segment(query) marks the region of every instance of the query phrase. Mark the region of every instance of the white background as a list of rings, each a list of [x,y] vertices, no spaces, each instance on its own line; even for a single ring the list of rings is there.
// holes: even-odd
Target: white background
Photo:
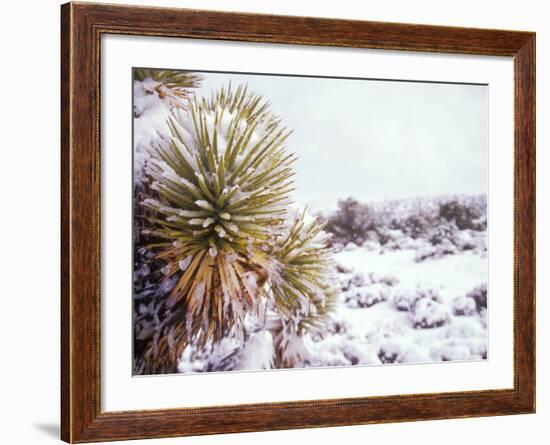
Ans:
[[[59,388],[59,173],[59,13],[57,1],[8,2],[3,10],[1,88],[2,172],[0,176],[2,197],[1,242],[2,316],[0,324],[2,332],[1,379],[2,441],[6,443],[29,443],[38,444],[55,441],[58,434]],[[544,202],[542,190],[550,188],[549,175],[540,174],[538,182],[538,326],[538,399],[536,415],[473,419],[246,434],[200,438],[155,440],[142,443],[218,444],[295,443],[392,443],[411,442],[455,444],[485,440],[507,444],[527,440],[531,443],[544,443],[550,416],[549,378],[550,362],[545,345],[550,329],[541,314],[550,314],[550,305],[545,297],[550,291],[550,280],[543,273],[548,260],[549,236],[541,230],[550,210],[548,198]],[[300,15],[310,15],[435,24],[537,30],[537,78],[538,147],[548,147],[550,133],[543,123],[549,120],[550,87],[544,79],[550,78],[550,34],[544,1],[504,1],[447,3],[435,1],[394,1],[366,3],[349,0],[334,2],[284,0],[259,2],[251,0],[213,1],[176,1],[132,0],[136,4],[163,5]],[[538,149],[539,170],[550,163],[548,150]]]

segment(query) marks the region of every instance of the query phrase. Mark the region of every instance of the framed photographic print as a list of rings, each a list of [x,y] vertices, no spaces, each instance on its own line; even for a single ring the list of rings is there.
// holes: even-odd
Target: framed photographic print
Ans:
[[[62,6],[62,395],[62,440],[83,442],[527,413],[535,411],[535,33],[161,8],[71,3]]]

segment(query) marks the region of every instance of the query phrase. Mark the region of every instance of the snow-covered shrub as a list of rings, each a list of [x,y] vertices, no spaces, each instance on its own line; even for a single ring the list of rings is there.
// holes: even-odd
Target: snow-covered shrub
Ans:
[[[355,272],[351,269],[345,269],[349,272],[337,274],[342,301],[349,307],[356,308],[364,308],[388,300],[391,291],[391,287],[398,283],[398,279],[392,274],[379,275],[372,273],[366,275],[361,273]]]
[[[423,248],[424,241],[434,245],[441,245],[429,255],[424,254],[424,258],[433,258],[451,254],[465,250],[483,251],[480,239],[474,234],[486,231],[486,196],[462,196],[442,197],[376,202],[366,204],[360,203],[352,198],[340,201],[337,211],[325,216],[328,231],[334,234],[332,245],[340,249],[350,242],[374,251],[383,246],[382,251]]]
[[[403,225],[403,232],[414,239],[418,238],[424,235],[433,225],[433,221],[429,214],[423,213],[419,213],[417,214],[413,214],[405,218],[400,225]]]
[[[445,345],[440,347],[432,349],[432,357],[436,357],[436,359],[443,361],[462,361],[470,359],[472,354],[469,348],[465,345]]]
[[[378,356],[374,347],[370,345],[356,341],[349,341],[348,343],[343,345],[342,349],[344,356],[349,362],[352,365],[366,365],[379,364],[381,361]]]
[[[344,247],[344,250],[350,251],[352,250],[356,250],[359,246],[353,242],[349,241]]]
[[[475,236],[473,231],[467,229],[467,230],[458,231],[455,235],[454,242],[461,251],[472,250],[476,249],[478,246],[478,241]]]
[[[433,360],[468,360],[483,359],[487,358],[487,334],[486,327],[479,317],[459,317],[453,319],[453,322],[441,330],[438,336],[432,343],[430,350],[430,354]]]
[[[378,355],[381,362],[385,364],[400,363],[421,362],[426,361],[427,357],[423,353],[418,347],[406,341],[389,340],[381,344],[379,348]]]
[[[446,343],[451,342],[456,342],[458,338],[462,341],[474,339],[481,339],[486,340],[487,332],[479,317],[458,317],[453,319],[453,323],[449,324],[439,335],[439,338],[445,341]]]
[[[382,247],[381,252],[387,251],[391,251],[400,250],[404,248],[408,241],[409,237],[403,233],[403,231],[399,229],[389,229],[383,231],[384,235],[384,242],[382,243]]]
[[[419,285],[414,289],[403,287],[398,288],[393,292],[392,303],[395,308],[400,311],[407,311],[411,312],[413,325],[417,328],[431,328],[444,325],[450,321],[450,312],[446,305],[442,303],[442,300],[437,290],[424,285]]]
[[[377,283],[368,286],[351,289],[344,294],[344,301],[348,307],[363,308],[373,306],[373,305],[387,300],[389,296],[389,290],[388,286],[382,283]]]
[[[475,288],[471,291],[466,294],[466,297],[470,298],[474,300],[476,305],[476,308],[479,312],[484,309],[487,310],[487,284],[483,283]]]
[[[367,239],[367,240],[363,242],[361,247],[367,250],[371,251],[375,251],[379,249],[380,248],[380,244],[377,242],[371,239]]]
[[[431,245],[436,246],[445,243],[450,243],[454,244],[455,236],[459,229],[453,221],[449,222],[445,221],[430,229],[427,233],[427,238]]]
[[[392,299],[392,303],[395,308],[399,311],[408,311],[412,310],[414,303],[416,299],[416,295],[414,291],[410,289],[406,288],[400,288],[394,292]]]
[[[374,216],[369,207],[360,203],[354,199],[350,198],[338,201],[338,210],[327,218],[326,230],[333,234],[332,242],[346,246],[350,242],[360,246],[367,238],[367,232],[375,226]]]
[[[427,300],[439,303],[442,301],[438,291],[431,287],[423,284],[419,284],[413,289],[403,286],[398,288],[393,292],[392,303],[395,308],[400,311],[412,311],[419,300]]]
[[[326,331],[330,334],[344,334],[350,329],[351,325],[349,321],[341,317],[337,318],[331,318],[327,323]],[[314,340],[318,340],[322,339],[322,336],[311,335]]]
[[[439,213],[440,218],[450,222],[454,222],[460,230],[468,229],[477,230],[486,230],[486,202],[485,205],[474,202],[464,202],[464,200],[454,199],[440,204]]]
[[[430,298],[420,298],[415,303],[413,309],[413,323],[415,328],[423,328],[421,329],[438,327],[448,323],[451,318],[449,310],[447,306],[438,301],[436,301]]]
[[[428,233],[427,238],[428,244],[420,245],[416,252],[415,261],[420,262],[429,259],[435,259],[443,257],[447,255],[454,255],[464,251],[474,251],[477,253],[482,253],[486,251],[486,237],[485,232],[476,231],[469,229],[459,230],[454,222],[445,222],[440,225],[431,229]]]
[[[438,250],[436,246],[430,245],[426,245],[416,250],[414,260],[416,262],[420,262],[424,261],[428,259],[435,258],[437,257]]]
[[[381,348],[378,354],[380,361],[385,364],[398,363],[404,362],[399,348],[393,349],[389,349]]]
[[[369,275],[369,279],[371,283],[382,283],[386,285],[387,286],[394,286],[398,284],[399,280],[395,275],[387,273],[385,274],[376,274],[370,271]]]
[[[468,296],[460,296],[455,298],[452,304],[452,310],[454,315],[461,316],[470,316],[476,314],[476,303],[474,299]]]
[[[452,255],[457,254],[458,250],[451,240],[445,239],[442,242],[436,245],[430,245],[424,246],[420,248],[416,251],[414,260],[417,262],[421,262],[430,259],[435,259],[443,257],[447,255]]]
[[[376,346],[370,344],[362,338],[354,336],[336,335],[332,335],[326,337],[320,341],[307,345],[311,352],[303,364],[308,367],[333,366],[368,365],[376,365],[381,364]]]
[[[344,264],[338,263],[337,263],[335,267],[336,267],[336,272],[340,274],[348,274],[352,273],[353,269],[352,267],[343,265]]]
[[[340,284],[340,290],[344,292],[357,287],[361,287],[366,286],[368,282],[364,274],[357,272],[353,272],[351,268],[350,271],[351,272],[341,273],[337,276]]]

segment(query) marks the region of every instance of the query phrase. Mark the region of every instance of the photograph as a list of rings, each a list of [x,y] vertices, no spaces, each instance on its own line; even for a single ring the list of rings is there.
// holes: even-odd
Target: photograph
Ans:
[[[398,79],[343,78],[263,73],[212,72],[193,69],[134,67],[131,72],[133,136],[133,205],[133,327],[133,376],[360,366],[378,366],[487,360],[490,355],[488,332],[488,84],[454,83]]]
[[[360,8],[360,2],[315,9],[278,2],[255,9],[242,5],[144,4],[117,4],[80,1],[64,3],[47,21],[45,13],[30,15],[57,28],[32,43],[40,46],[49,39],[57,58],[45,49],[21,51],[35,68],[17,71],[16,88],[6,88],[19,102],[7,152],[21,154],[21,162],[10,162],[7,214],[16,226],[28,223],[30,228],[5,231],[15,243],[5,249],[22,277],[12,280],[11,300],[26,303],[22,284],[31,283],[41,309],[30,322],[15,315],[11,332],[50,333],[58,340],[49,350],[39,334],[38,363],[46,364],[53,354],[61,359],[55,366],[42,366],[39,380],[33,366],[23,375],[23,388],[36,381],[37,391],[57,392],[43,404],[44,419],[35,416],[37,435],[47,430],[69,443],[157,439],[192,441],[188,436],[247,437],[298,437],[291,430],[310,429],[348,443],[363,431],[378,443],[396,428],[396,443],[417,436],[436,444],[444,437],[463,444],[498,430],[505,442],[522,440],[521,433],[536,427],[537,375],[537,266],[543,251],[537,243],[536,151],[537,53],[544,28],[539,8],[512,8],[477,5],[484,11],[464,15],[400,1],[403,7]],[[28,103],[46,105],[49,100],[24,101],[17,85],[38,85],[56,103],[32,121],[41,142],[33,145],[39,171],[58,177],[49,191],[37,172],[28,175],[30,149],[16,149],[30,129]],[[21,247],[21,239],[54,243],[59,261],[41,263],[30,281],[29,253],[47,250]],[[18,204],[43,206],[58,236],[36,236],[36,218],[19,218]],[[13,340],[11,367],[21,374],[26,342]],[[41,297],[48,279],[57,287],[59,305]],[[512,414],[525,428],[499,428],[496,422]],[[60,66],[53,81],[42,68],[46,60]],[[25,425],[15,423],[14,436],[26,438]],[[14,401],[29,405],[15,384]],[[449,425],[444,419],[461,420],[450,434]],[[30,192],[27,199],[17,190],[20,183]],[[44,148],[59,145],[58,157]]]

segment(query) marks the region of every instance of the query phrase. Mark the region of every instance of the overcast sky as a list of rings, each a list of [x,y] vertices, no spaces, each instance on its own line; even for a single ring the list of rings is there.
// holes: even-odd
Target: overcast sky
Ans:
[[[298,154],[295,198],[298,203],[309,206],[314,210],[334,209],[338,200],[351,196],[362,202],[377,200],[448,194],[472,194],[487,193],[488,117],[487,86],[363,80],[289,77],[281,76],[220,74],[204,73],[205,79],[199,92],[207,94],[231,81],[234,86],[246,82],[250,89],[261,94],[272,103],[272,111],[281,117],[285,126],[295,131],[287,141],[288,149]]]

